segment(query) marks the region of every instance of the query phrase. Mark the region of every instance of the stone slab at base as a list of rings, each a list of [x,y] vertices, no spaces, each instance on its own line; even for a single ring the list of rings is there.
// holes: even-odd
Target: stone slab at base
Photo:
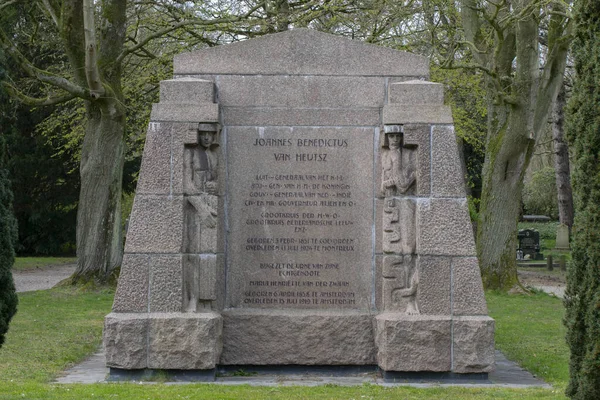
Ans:
[[[457,373],[462,374],[476,374],[492,372],[494,368],[494,321],[490,317],[484,316],[455,317],[447,316],[409,315],[394,313],[381,313],[375,319],[375,333],[377,348],[377,359],[379,367],[384,371]]]
[[[419,371],[421,372],[383,371],[382,374],[384,382],[389,383],[398,383],[418,381],[434,381],[446,383],[479,383],[490,384],[489,380],[488,373],[469,373],[439,372]]]
[[[204,370],[168,370],[140,369],[132,370],[114,368],[110,368],[107,380],[109,382],[138,381],[150,381],[157,379],[166,380],[170,382],[214,382],[216,379],[216,369]]]
[[[224,348],[220,364],[225,365],[364,365],[375,364],[375,351],[373,331],[373,315],[366,312],[347,311],[289,310],[237,309],[223,312],[224,324],[223,328]]]
[[[113,313],[105,317],[104,332],[104,346],[106,354],[106,365],[111,368],[130,370],[158,369],[165,370],[210,370],[216,367],[221,353],[222,345],[222,331],[223,321],[220,315],[212,312],[204,313]]]

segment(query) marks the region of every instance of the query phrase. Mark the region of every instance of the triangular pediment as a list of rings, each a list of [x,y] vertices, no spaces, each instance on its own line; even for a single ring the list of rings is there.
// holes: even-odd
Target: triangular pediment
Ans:
[[[386,76],[423,77],[429,74],[429,63],[428,58],[400,51],[305,28],[298,28],[291,30],[234,43],[177,55],[174,60],[174,75],[224,74],[307,75],[360,76]]]

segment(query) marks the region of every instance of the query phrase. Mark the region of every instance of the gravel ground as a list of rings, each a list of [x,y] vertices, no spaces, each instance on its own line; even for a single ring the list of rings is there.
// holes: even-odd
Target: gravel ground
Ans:
[[[61,266],[43,267],[29,270],[19,271],[13,271],[13,277],[17,292],[23,292],[50,289],[56,285],[56,284],[72,275],[75,270],[76,266],[75,264],[66,264]]]

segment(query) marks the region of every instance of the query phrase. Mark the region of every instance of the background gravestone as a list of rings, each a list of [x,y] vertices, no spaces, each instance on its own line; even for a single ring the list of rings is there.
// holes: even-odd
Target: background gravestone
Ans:
[[[544,258],[543,254],[540,253],[540,236],[538,231],[531,229],[521,229],[518,233],[519,248],[523,253],[523,257],[528,255],[531,260],[543,260]]]
[[[213,369],[218,365],[379,365],[384,371],[423,371],[485,373],[494,369],[493,320],[488,317],[468,213],[461,167],[449,108],[443,105],[443,85],[427,82],[429,60],[425,58],[305,29],[295,30],[176,56],[174,63],[175,79],[161,82],[161,100],[153,108],[119,284],[112,313],[106,317],[104,337],[108,366],[114,369]]]

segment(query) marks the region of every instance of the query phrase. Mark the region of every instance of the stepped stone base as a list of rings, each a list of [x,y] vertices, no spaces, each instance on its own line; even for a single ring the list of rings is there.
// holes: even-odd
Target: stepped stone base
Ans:
[[[206,370],[215,368],[220,357],[222,346],[222,333],[223,319],[218,313],[147,313],[143,314],[123,313],[111,313],[105,318],[104,335],[104,346],[106,354],[106,365],[111,368],[128,369],[166,369],[189,370]]]

